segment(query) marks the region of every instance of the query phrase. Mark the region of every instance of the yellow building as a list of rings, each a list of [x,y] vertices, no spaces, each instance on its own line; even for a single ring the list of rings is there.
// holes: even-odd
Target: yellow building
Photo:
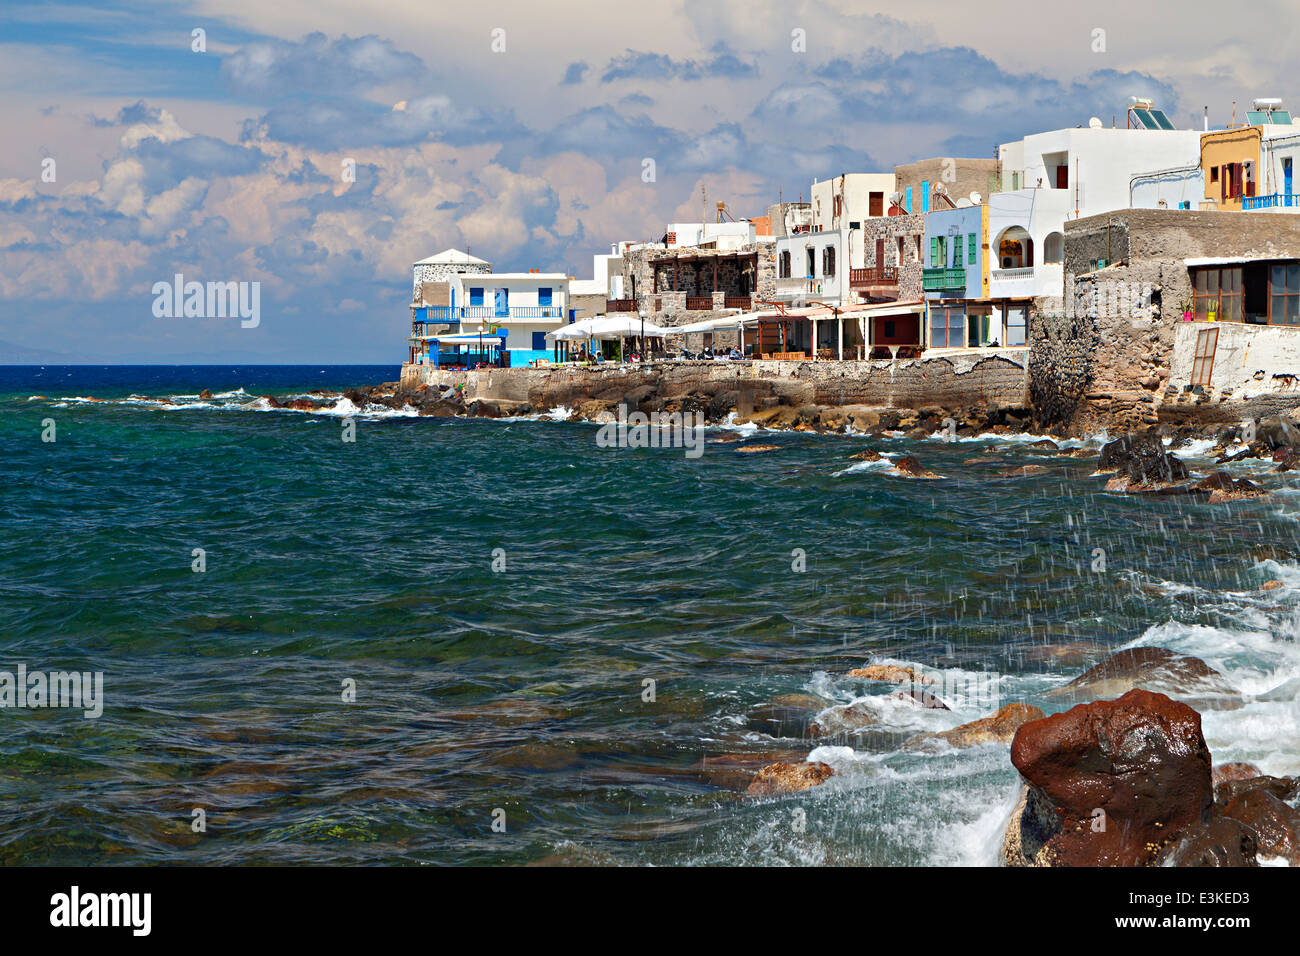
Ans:
[[[1201,204],[1202,209],[1229,211],[1241,211],[1243,198],[1256,196],[1257,173],[1260,168],[1262,133],[1260,126],[1242,126],[1202,134],[1200,146],[1200,162],[1204,183],[1204,200]]]

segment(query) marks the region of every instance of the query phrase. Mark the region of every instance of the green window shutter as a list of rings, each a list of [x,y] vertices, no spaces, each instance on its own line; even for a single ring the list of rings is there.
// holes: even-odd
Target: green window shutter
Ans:
[[[958,235],[954,237],[953,259],[952,264],[954,268],[961,266],[962,248],[962,236]]]
[[[936,237],[932,237],[931,242],[931,251],[930,256],[931,266],[936,266],[938,262],[939,239]]]
[[[977,236],[974,232],[969,235],[968,256],[968,264],[975,264],[977,259]]]

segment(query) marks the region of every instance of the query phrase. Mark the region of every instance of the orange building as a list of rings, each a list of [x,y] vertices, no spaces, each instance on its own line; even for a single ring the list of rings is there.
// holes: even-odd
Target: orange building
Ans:
[[[1256,185],[1261,156],[1262,131],[1259,126],[1242,126],[1202,134],[1200,148],[1201,155],[1200,164],[1204,181],[1204,201],[1201,205],[1202,209],[1226,211],[1241,211],[1243,198],[1256,196]]]

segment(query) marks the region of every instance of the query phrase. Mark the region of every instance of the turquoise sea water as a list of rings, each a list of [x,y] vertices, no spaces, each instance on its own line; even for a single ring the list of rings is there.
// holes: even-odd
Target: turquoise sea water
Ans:
[[[103,671],[105,706],[97,721],[70,710],[0,709],[0,863],[989,863],[1017,785],[1004,746],[926,755],[900,749],[907,736],[988,715],[988,701],[952,699],[953,711],[922,710],[844,673],[873,659],[906,662],[965,677],[990,673],[1002,702],[1041,697],[1113,648],[1139,641],[1205,657],[1246,694],[1262,694],[1300,676],[1300,506],[1295,477],[1246,468],[1276,494],[1229,506],[1104,494],[1088,460],[1028,449],[1028,435],[954,441],[761,433],[778,450],[748,455],[716,442],[696,461],[673,449],[599,449],[594,425],[560,420],[445,420],[340,405],[327,414],[267,410],[255,398],[394,380],[397,368],[0,368],[0,669]],[[877,732],[820,753],[838,772],[823,788],[780,799],[747,799],[704,758],[803,759],[820,742],[770,736],[753,711],[785,694],[805,694],[827,706],[865,697],[878,716]],[[1216,760],[1251,759],[1273,774],[1300,770],[1300,716],[1293,696],[1205,714],[1205,730]],[[849,456],[862,448],[919,456],[943,481],[904,480]],[[1004,479],[997,472],[1029,463],[1047,466],[1044,475]],[[1179,451],[1202,471],[1208,444]],[[192,831],[193,810],[206,811],[207,832]],[[206,571],[192,571],[194,548],[206,551]],[[342,701],[345,682],[355,681],[356,703]],[[350,415],[356,442],[341,440]]]

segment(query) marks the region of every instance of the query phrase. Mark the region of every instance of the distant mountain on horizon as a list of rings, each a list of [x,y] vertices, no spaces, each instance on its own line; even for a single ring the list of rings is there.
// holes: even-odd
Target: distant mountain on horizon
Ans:
[[[139,365],[194,366],[222,365],[245,366],[265,365],[278,366],[372,366],[401,365],[400,358],[389,361],[359,361],[305,360],[292,352],[268,356],[265,352],[215,353],[170,353],[159,355],[102,355],[94,359],[80,354],[31,348],[0,340],[0,366],[88,365],[97,366],[134,366]]]

